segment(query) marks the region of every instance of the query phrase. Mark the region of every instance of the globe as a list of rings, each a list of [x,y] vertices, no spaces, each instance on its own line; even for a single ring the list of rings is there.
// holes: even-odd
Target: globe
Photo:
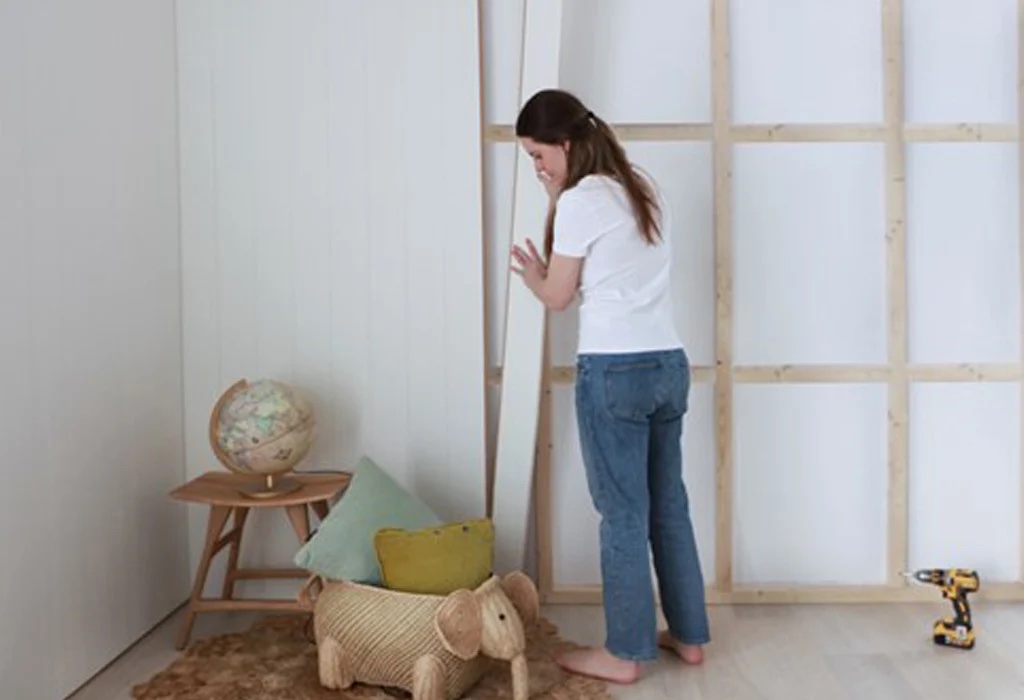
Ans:
[[[315,418],[310,402],[292,387],[282,382],[269,379],[250,381],[242,379],[230,386],[217,401],[210,415],[209,434],[211,446],[218,460],[232,472],[264,478],[239,489],[243,494],[256,498],[268,498],[293,492],[302,486],[297,480],[281,477],[292,470],[307,456],[314,440]]]

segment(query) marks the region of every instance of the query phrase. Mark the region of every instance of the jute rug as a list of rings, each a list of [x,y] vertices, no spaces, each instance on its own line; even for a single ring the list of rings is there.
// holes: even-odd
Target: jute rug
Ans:
[[[310,636],[309,615],[281,615],[264,618],[245,632],[214,637],[197,641],[176,661],[148,681],[133,688],[132,697],[141,700],[390,700],[410,697],[405,691],[359,685],[342,692],[323,689],[318,680],[316,647]],[[530,673],[531,698],[538,700],[610,700],[605,682],[566,674],[552,660],[553,655],[558,649],[575,646],[560,638],[554,625],[543,617],[528,638],[527,656]],[[495,663],[494,668],[464,696],[464,700],[510,700],[511,688],[507,664]]]

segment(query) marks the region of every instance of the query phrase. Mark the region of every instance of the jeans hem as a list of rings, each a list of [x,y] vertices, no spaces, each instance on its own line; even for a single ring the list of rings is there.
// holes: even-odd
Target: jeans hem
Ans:
[[[710,643],[710,636],[706,635],[695,637],[689,637],[677,635],[670,630],[669,631],[670,636],[676,641],[682,644],[692,646],[705,645]]]
[[[636,654],[617,651],[612,647],[606,647],[607,651],[616,658],[627,661],[643,663],[656,661],[658,657],[658,650]]]

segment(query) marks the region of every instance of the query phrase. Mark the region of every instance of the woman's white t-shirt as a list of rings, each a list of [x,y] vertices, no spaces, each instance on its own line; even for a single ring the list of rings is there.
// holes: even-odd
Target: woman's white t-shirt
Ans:
[[[681,348],[681,340],[675,328],[671,284],[671,217],[667,202],[653,180],[647,179],[654,186],[661,213],[659,221],[662,238],[651,245],[642,237],[625,189],[614,179],[603,175],[584,176],[575,187],[563,192],[558,201],[554,224],[553,253],[583,259],[580,286],[578,353],[624,353]]]

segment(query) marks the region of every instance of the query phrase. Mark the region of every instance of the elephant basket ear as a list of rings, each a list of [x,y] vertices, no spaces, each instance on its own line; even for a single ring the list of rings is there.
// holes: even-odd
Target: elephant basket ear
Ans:
[[[468,660],[478,655],[482,641],[483,631],[482,610],[475,594],[467,589],[460,589],[448,595],[439,608],[435,616],[435,626],[444,647],[458,658]]]
[[[525,626],[532,626],[537,622],[540,613],[539,606],[539,594],[532,580],[524,573],[520,571],[514,571],[505,575],[501,580],[502,588],[513,604]]]
[[[316,601],[324,587],[323,579],[318,575],[312,575],[303,586],[300,590],[297,595],[298,602],[306,609],[310,611],[314,609]]]

